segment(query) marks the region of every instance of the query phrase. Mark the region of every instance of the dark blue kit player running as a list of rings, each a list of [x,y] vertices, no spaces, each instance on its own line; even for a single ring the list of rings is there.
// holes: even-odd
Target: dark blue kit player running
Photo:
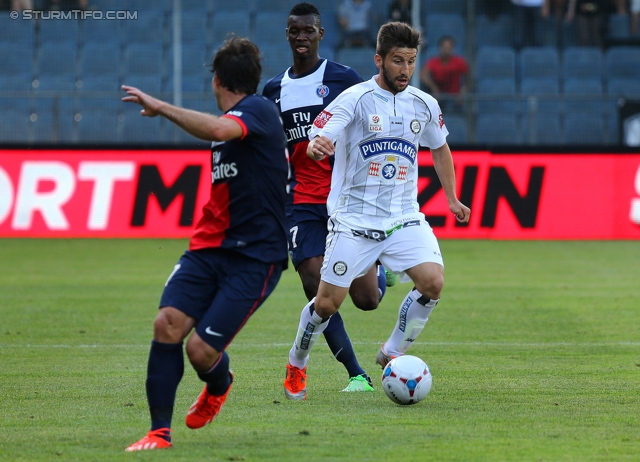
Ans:
[[[287,263],[287,240],[285,206],[288,169],[285,136],[277,107],[265,97],[255,94],[261,75],[259,49],[247,39],[233,36],[215,54],[212,64],[213,77],[212,86],[218,106],[225,113],[220,117],[176,107],[152,97],[133,87],[123,86],[128,95],[122,101],[141,104],[143,116],[163,116],[198,138],[212,141],[212,183],[210,197],[190,241],[189,248],[179,260],[165,285],[156,319],[148,363],[146,388],[152,427],[145,437],[126,448],[127,452],[171,447],[171,423],[176,392],[184,371],[183,340],[188,337],[186,350],[190,363],[205,384],[203,391],[188,411],[185,424],[190,428],[200,428],[211,422],[219,412],[231,388],[233,380],[226,348],[250,317],[273,291]]]

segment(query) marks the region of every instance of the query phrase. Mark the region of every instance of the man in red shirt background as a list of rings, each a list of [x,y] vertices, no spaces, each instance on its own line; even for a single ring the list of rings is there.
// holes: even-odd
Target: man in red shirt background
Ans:
[[[464,58],[454,53],[455,41],[453,37],[449,36],[442,36],[438,42],[439,53],[438,56],[428,59],[421,71],[420,76],[421,83],[428,88],[427,91],[437,99],[444,112],[450,112],[461,108],[461,96],[466,92],[466,88],[469,78],[469,68]]]

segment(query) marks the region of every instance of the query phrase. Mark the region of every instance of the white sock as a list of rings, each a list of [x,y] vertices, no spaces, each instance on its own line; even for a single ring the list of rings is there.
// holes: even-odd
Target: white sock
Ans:
[[[429,316],[437,304],[439,300],[432,300],[422,295],[414,288],[405,298],[400,306],[398,316],[398,320],[388,340],[385,342],[383,351],[386,355],[394,357],[404,354],[409,348],[423,329],[427,322]]]
[[[312,308],[315,301],[315,296],[302,310],[300,318],[300,322],[295,341],[289,353],[289,363],[298,368],[303,369],[307,364],[309,357],[309,353],[319,337],[325,329],[327,325],[328,318],[324,321]]]

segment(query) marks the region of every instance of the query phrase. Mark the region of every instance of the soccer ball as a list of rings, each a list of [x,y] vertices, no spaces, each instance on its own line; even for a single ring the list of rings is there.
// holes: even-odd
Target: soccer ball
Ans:
[[[390,399],[394,402],[401,405],[408,405],[417,403],[426,397],[430,391],[432,383],[432,377],[428,367],[425,362],[416,356],[408,355],[404,355],[393,359],[387,364],[383,370],[382,377],[382,385],[385,392]]]

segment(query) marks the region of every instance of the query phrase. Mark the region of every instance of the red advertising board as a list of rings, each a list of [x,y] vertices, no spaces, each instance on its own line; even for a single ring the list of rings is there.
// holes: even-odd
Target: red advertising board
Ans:
[[[208,151],[179,150],[70,150],[0,149],[0,237],[189,237],[208,195],[210,180],[210,163]],[[470,224],[461,227],[449,211],[428,152],[420,152],[419,203],[439,238],[541,239],[640,239],[640,154],[496,154],[486,151],[458,151],[453,153],[458,183],[459,198],[472,209]]]

